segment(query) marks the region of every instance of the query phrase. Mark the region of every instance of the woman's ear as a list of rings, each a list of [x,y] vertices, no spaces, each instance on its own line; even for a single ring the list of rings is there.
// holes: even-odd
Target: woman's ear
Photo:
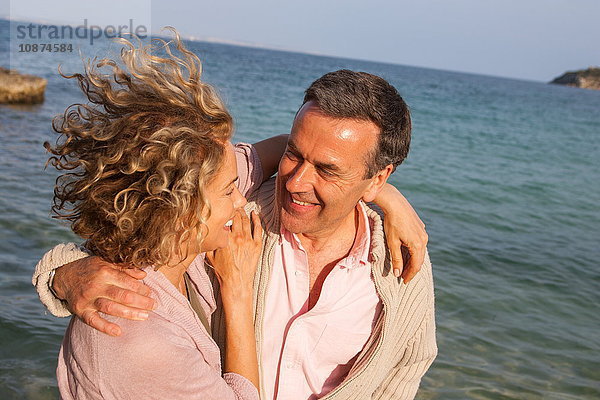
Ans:
[[[387,181],[394,169],[393,164],[388,164],[388,165],[376,173],[370,180],[369,186],[368,186],[361,199],[365,202],[372,202],[377,196]]]

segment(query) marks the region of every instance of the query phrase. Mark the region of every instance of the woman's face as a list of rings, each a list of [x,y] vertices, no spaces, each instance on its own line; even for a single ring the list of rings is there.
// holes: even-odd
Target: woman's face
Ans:
[[[231,143],[227,142],[225,146],[225,155],[223,164],[214,179],[208,186],[206,192],[207,199],[211,208],[211,214],[209,218],[206,222],[208,229],[208,233],[202,242],[201,247],[201,252],[205,252],[210,251],[227,246],[232,222],[235,212],[246,204],[246,200],[239,191],[237,187],[237,166],[233,147]]]

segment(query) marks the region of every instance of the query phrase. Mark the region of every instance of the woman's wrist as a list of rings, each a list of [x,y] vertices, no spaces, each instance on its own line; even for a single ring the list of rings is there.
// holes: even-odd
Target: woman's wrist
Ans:
[[[403,206],[406,201],[405,197],[392,185],[387,182],[374,200],[374,202],[386,215],[391,212],[399,206]]]
[[[233,293],[231,294],[221,292],[221,298],[224,308],[229,309],[241,310],[250,309],[251,311],[253,304],[253,298],[252,294]]]

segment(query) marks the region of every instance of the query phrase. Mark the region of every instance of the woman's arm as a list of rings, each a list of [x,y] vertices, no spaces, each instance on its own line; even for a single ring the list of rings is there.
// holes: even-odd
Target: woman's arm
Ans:
[[[262,244],[262,228],[258,216],[252,212],[252,228],[249,217],[239,210],[234,218],[228,247],[207,253],[207,258],[213,266],[220,284],[220,292],[224,310],[226,334],[224,372],[240,374],[254,384],[259,389],[259,378],[253,318],[254,313],[253,304],[253,284]]]
[[[393,186],[387,182],[374,201],[382,210],[385,214],[384,223],[384,229],[386,236],[386,242],[391,253],[394,272],[396,277],[402,276],[404,282],[408,283],[419,271],[424,261],[428,237],[425,229],[425,225],[421,220],[406,198]],[[409,253],[403,257],[403,247]]]
[[[261,163],[263,172],[263,182],[267,180],[277,172],[278,166],[281,158],[286,148],[289,134],[284,134],[282,135],[274,136],[253,144],[253,146],[256,150]]]

